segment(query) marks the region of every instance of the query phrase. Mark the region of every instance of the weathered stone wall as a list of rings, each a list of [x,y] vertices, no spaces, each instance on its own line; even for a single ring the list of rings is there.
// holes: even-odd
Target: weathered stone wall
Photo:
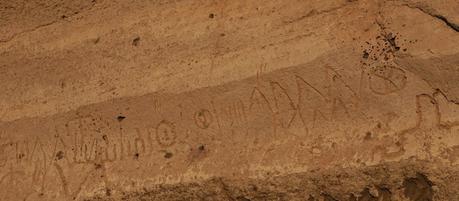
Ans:
[[[365,0],[250,1],[236,0],[213,1],[209,0],[105,1],[48,1],[2,0],[0,4],[0,173],[0,200],[12,201],[83,200],[356,200],[459,200],[459,59],[459,1],[398,0],[389,1]]]

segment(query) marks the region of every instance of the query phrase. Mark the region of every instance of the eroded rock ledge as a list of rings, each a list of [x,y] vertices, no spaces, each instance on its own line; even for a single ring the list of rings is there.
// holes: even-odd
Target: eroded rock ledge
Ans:
[[[139,191],[127,192],[110,189],[101,189],[99,195],[82,200],[92,201],[130,200],[134,201],[147,200],[222,200],[245,201],[279,200],[336,201],[385,201],[398,200],[417,201],[440,200],[455,200],[459,198],[459,190],[455,187],[458,183],[458,178],[459,169],[448,166],[442,166],[432,167],[432,163],[416,161],[406,161],[397,163],[389,163],[375,166],[360,168],[333,168],[325,170],[312,170],[307,173],[298,173],[276,177],[275,173],[267,174],[265,179],[246,179],[236,180],[225,178],[213,178],[205,181],[170,185],[162,185],[147,187]]]
[[[302,1],[247,0],[135,0],[49,1],[2,0],[0,8],[0,201],[154,200],[280,200],[434,201],[458,200],[459,137],[459,2],[454,0],[431,1],[425,0],[309,0]]]

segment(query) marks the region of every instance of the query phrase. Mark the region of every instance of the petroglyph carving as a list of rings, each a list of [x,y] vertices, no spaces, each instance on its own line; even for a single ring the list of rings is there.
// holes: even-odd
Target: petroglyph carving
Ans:
[[[220,130],[222,126],[221,125],[220,115],[219,114],[215,106],[215,105],[214,101],[209,102],[211,103],[212,111],[215,115],[215,117],[217,124],[217,125]]]
[[[266,123],[271,123],[275,133],[277,128],[287,129],[293,126],[295,120],[301,121],[306,132],[319,125],[319,121],[330,122],[339,111],[348,116],[353,112],[350,108],[358,97],[352,88],[337,71],[330,67],[324,67],[325,77],[325,82],[312,84],[308,81],[295,73],[289,74],[294,80],[294,90],[289,91],[291,86],[274,81],[264,82],[262,79],[258,80],[258,86],[254,87],[246,104],[240,98],[232,99],[229,105],[225,105],[221,110],[217,110],[211,100],[212,112],[207,109],[201,109],[191,114],[197,127],[203,129],[207,129],[214,123],[218,124],[218,128],[240,129],[234,125],[245,125],[257,130],[259,125],[265,127]],[[55,142],[50,143],[61,147],[48,154],[54,158],[56,152],[60,150],[64,153],[64,159],[77,163],[112,162],[116,160],[123,160],[127,156],[150,153],[153,149],[152,141],[156,141],[161,147],[169,147],[176,143],[177,133],[176,124],[171,121],[163,120],[150,130],[143,128],[127,129],[122,127],[125,122],[113,121],[119,124],[119,138],[115,133],[112,125],[102,118],[89,115],[68,121],[64,126],[56,128],[57,136]],[[19,151],[15,155],[17,161],[25,160],[30,156],[29,151],[36,149],[27,142],[21,142],[18,146]],[[142,137],[142,130],[150,131],[148,139]],[[159,103],[155,98],[155,103]],[[227,116],[217,116],[222,114]],[[2,161],[7,160],[3,157]]]
[[[8,152],[7,150],[10,145],[9,143],[4,143],[6,144],[0,144],[0,168],[5,166],[7,163],[9,158],[8,156]]]
[[[196,125],[200,128],[204,129],[208,128],[213,121],[213,116],[211,112],[209,110],[205,109],[201,109],[195,113],[194,118]]]
[[[446,122],[442,120],[442,114],[440,108],[439,99],[445,98],[441,92],[437,91],[431,95],[427,94],[420,94],[415,97],[416,107],[416,122],[414,126],[403,130],[397,133],[398,138],[395,142],[395,146],[389,146],[384,148],[386,151],[383,157],[390,159],[398,158],[406,154],[416,155],[419,157],[429,157],[431,151],[432,145],[436,140],[433,135],[437,135],[441,138],[446,134],[451,132],[451,128],[458,126],[457,122]],[[433,134],[427,133],[426,130],[435,130]]]
[[[350,84],[345,81],[343,76],[336,70],[331,67],[327,66],[324,68],[326,68],[328,75],[331,79],[329,94],[330,98],[332,102],[332,116],[337,115],[337,109],[343,109],[345,116],[351,117],[350,112],[351,109],[355,110],[359,103],[359,97],[357,93]]]
[[[166,120],[163,120],[157,125],[156,130],[156,140],[161,146],[168,147],[173,145],[176,141],[177,135],[176,131],[175,126],[173,123]]]
[[[7,165],[7,164],[16,165],[27,162],[31,162],[34,155],[34,151],[33,149],[35,148],[32,143],[28,140],[6,141],[2,142],[1,141],[0,148],[0,168]]]
[[[65,176],[64,170],[59,164],[55,163],[54,162],[54,166],[61,183],[64,194],[67,199],[73,200],[79,195],[82,190],[83,187],[93,173],[95,169],[90,170],[85,175],[80,169],[79,173],[80,177],[72,177],[72,183],[77,183],[74,185],[72,185],[69,180],[69,176]],[[80,180],[76,182],[74,180]]]
[[[123,128],[123,122],[117,121],[113,121],[113,124],[118,123],[120,128],[110,128],[110,124],[101,118],[83,117],[83,119],[75,119],[68,122],[64,127],[60,126],[56,126],[56,145],[60,145],[60,149],[64,154],[66,160],[71,160],[72,163],[82,164],[108,162],[113,162],[117,160],[123,160],[127,156],[128,158],[139,154],[144,155],[147,151],[153,147],[152,141],[153,137],[150,135],[156,135],[158,126],[150,130],[149,136],[148,133],[148,129],[134,128]],[[163,137],[160,133],[159,137],[163,140],[168,137]],[[147,136],[143,136],[143,132],[144,130]],[[159,126],[160,130],[165,127]],[[95,124],[98,129],[94,128]],[[167,139],[165,142],[170,143]]]
[[[29,179],[24,171],[17,170],[13,170],[3,174],[0,178],[0,196],[2,200],[25,200],[27,197],[33,190],[29,188],[30,186]],[[22,193],[17,193],[17,192],[21,192]]]
[[[251,94],[250,98],[249,111],[251,111],[254,107],[258,107],[258,109],[263,110],[267,110],[271,112],[272,113],[274,113],[272,108],[268,100],[264,94],[262,93],[258,87],[254,87]]]
[[[402,90],[406,86],[407,82],[407,77],[405,71],[399,68],[391,66],[381,66],[370,70],[369,82],[369,86],[372,92],[376,93],[374,94],[384,95],[396,92]]]
[[[146,144],[147,144],[143,138],[142,139],[141,133],[139,128],[134,129],[136,130],[137,135],[134,139],[134,153],[137,154],[142,153],[146,153]]]
[[[156,112],[160,112],[161,110],[161,104],[159,100],[158,99],[154,99],[153,103],[152,104],[153,110]]]
[[[322,111],[327,110],[327,106],[323,106],[328,102],[328,97],[326,96],[319,90],[311,84],[304,79],[298,75],[295,76],[298,92],[298,106],[299,114],[308,132],[310,128],[313,128],[315,123],[317,119],[317,115],[320,114],[325,115]]]
[[[429,95],[425,94],[421,94],[416,96],[416,122],[414,126],[396,133],[396,137],[399,137],[394,140],[392,144],[386,147],[383,147],[383,157],[387,159],[395,159],[399,158],[408,153],[408,148],[411,150],[419,150],[423,149],[417,139],[421,137],[422,133],[417,131],[421,128],[432,128],[439,125],[438,113],[437,115],[436,112],[437,105],[435,100]],[[424,115],[424,113],[435,114],[431,116]],[[426,102],[430,106],[425,105]]]
[[[281,200],[360,201],[417,200],[458,200],[459,164],[459,48],[459,35],[450,27],[457,27],[459,0],[400,0],[384,1],[370,0],[248,1],[191,1],[169,0],[150,1],[44,0],[0,0],[0,29],[0,201],[216,200]],[[423,189],[428,189],[429,196],[418,196]],[[419,169],[426,179],[414,176]],[[81,2],[92,2],[93,7],[82,6]]]
[[[287,92],[287,90],[281,86],[278,82],[271,82],[271,87],[272,87],[274,103],[276,110],[276,115],[280,118],[281,124],[283,128],[289,128],[296,117],[299,116],[299,112],[297,107]]]
[[[246,126],[248,122],[247,121],[246,107],[244,103],[241,99],[234,99],[236,100],[230,102],[230,103],[226,104],[221,108],[222,112],[221,111],[222,117],[226,120],[221,123],[225,123],[225,124],[232,128],[236,126]],[[220,125],[220,119],[219,121],[218,119],[219,123]]]
[[[444,94],[439,91],[437,91],[432,94],[434,95],[424,94],[420,94],[416,96],[416,106],[417,122],[415,126],[410,129],[427,128],[443,128],[450,129],[455,126],[459,125],[456,121],[450,122],[452,121],[444,121],[442,118],[442,114],[440,109],[441,105],[439,103],[440,99],[445,98]]]
[[[459,112],[459,106],[456,104],[449,102],[449,101],[444,93],[439,90],[436,90],[433,94],[432,98],[435,100],[437,106],[435,107],[438,115],[439,126],[444,128],[451,129],[451,128],[459,126],[459,117],[457,116],[457,112]],[[448,115],[443,113],[441,111],[450,113]]]
[[[299,115],[303,121],[304,125],[309,129],[316,127],[318,121],[323,121],[328,122],[334,119],[351,116],[352,112],[357,109],[358,97],[355,91],[345,82],[340,74],[330,67],[325,67],[326,79],[325,85],[320,88],[315,86],[300,76],[296,74],[296,83],[298,91],[298,106]]]

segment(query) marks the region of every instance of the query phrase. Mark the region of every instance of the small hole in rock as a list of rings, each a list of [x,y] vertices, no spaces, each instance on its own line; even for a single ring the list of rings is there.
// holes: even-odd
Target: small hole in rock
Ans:
[[[64,156],[64,152],[60,151],[58,151],[56,155],[56,158],[59,160],[63,158]]]
[[[372,133],[371,132],[367,132],[364,138],[366,140],[370,140],[372,137]]]
[[[201,145],[197,148],[201,151],[204,151],[205,150],[205,146],[203,145]]]
[[[117,117],[117,119],[119,122],[123,121],[126,117],[125,116],[121,116],[121,115]]]
[[[107,196],[111,196],[111,189],[106,188],[108,189],[106,189],[106,194]]]
[[[166,152],[164,156],[164,158],[168,159],[172,157],[174,155],[170,152]]]
[[[369,55],[370,54],[366,51],[363,52],[363,57],[364,59],[368,59]]]
[[[135,37],[137,38],[133,39],[132,44],[134,46],[138,46],[140,42],[140,37]]]

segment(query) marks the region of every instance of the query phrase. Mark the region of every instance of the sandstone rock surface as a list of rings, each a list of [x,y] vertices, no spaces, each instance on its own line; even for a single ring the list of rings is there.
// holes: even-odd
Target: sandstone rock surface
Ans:
[[[459,200],[459,66],[459,0],[251,0],[84,0],[0,0],[0,200],[10,201],[183,200],[253,200],[387,201],[392,200],[425,201],[433,200],[450,201]]]

